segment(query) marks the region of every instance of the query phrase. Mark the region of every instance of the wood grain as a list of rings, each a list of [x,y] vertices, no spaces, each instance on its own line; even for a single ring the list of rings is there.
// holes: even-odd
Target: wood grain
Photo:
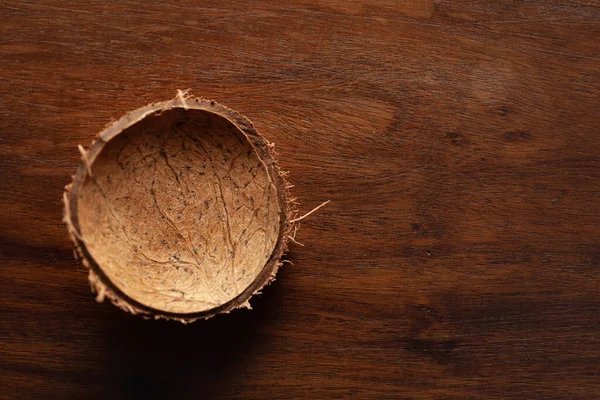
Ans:
[[[596,1],[337,1],[203,2],[181,1],[6,1],[0,3],[0,105],[1,131],[0,162],[1,284],[0,397],[8,399],[57,398],[231,398],[590,399],[600,398],[600,211],[600,10]],[[75,262],[61,216],[61,192],[80,162],[76,145],[87,145],[108,121],[151,101],[171,98],[177,89],[190,89],[196,95],[214,99],[247,115],[278,150],[282,167],[289,170],[297,198],[306,212],[326,199],[332,202],[303,223],[297,239],[306,245],[292,248],[287,265],[250,311],[239,311],[187,326],[161,321],[145,321],[93,300],[84,269]]]

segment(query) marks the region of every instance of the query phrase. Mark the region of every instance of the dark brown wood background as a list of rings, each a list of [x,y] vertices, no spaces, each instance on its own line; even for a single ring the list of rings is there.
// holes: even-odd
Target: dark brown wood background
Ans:
[[[598,399],[600,392],[600,7],[597,1],[332,1],[4,1],[0,5],[1,336],[0,397],[8,399],[228,398],[233,399],[352,398],[471,399]],[[190,325],[142,320],[107,304],[97,304],[89,290],[84,268],[75,262],[61,216],[61,192],[80,161],[77,144],[87,144],[106,123],[146,103],[173,97],[177,89],[189,89],[196,95],[214,99],[247,115],[278,150],[304,212],[329,199],[331,203],[303,223],[298,238],[306,247],[293,247],[277,280],[252,302],[254,311],[243,310]]]

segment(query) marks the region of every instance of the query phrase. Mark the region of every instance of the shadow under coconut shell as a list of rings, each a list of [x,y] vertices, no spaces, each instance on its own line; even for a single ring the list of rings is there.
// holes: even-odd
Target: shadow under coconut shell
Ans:
[[[109,319],[105,332],[108,346],[107,363],[106,367],[110,378],[110,398],[138,399],[164,399],[209,398],[214,395],[221,394],[237,379],[241,379],[240,369],[252,365],[251,360],[258,355],[266,342],[267,333],[278,320],[282,291],[281,284],[277,281],[264,288],[264,294],[253,297],[252,302],[253,310],[235,310],[228,314],[218,315],[208,320],[202,320],[186,325],[173,321],[155,320],[145,320],[137,316],[133,316],[116,309]],[[284,275],[285,267],[278,272],[278,279]]]

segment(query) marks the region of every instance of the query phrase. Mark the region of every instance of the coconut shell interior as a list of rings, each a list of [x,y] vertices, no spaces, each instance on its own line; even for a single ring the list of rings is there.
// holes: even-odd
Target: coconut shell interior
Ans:
[[[87,154],[69,193],[68,213],[80,254],[90,269],[98,291],[106,290],[110,299],[130,311],[182,318],[212,315],[244,304],[251,295],[271,279],[277,269],[290,227],[285,196],[286,184],[279,173],[267,143],[243,117],[213,102],[189,99],[153,105],[126,117],[103,132]]]

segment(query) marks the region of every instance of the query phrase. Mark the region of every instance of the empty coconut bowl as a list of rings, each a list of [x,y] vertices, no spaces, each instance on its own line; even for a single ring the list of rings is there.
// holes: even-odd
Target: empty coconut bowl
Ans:
[[[87,151],[80,147],[83,162],[65,193],[65,220],[80,259],[89,270],[90,282],[99,302],[106,298],[124,310],[149,317],[174,319],[186,322],[249,305],[249,298],[274,278],[287,244],[292,225],[287,197],[288,184],[277,167],[270,144],[259,134],[249,120],[216,102],[184,96],[180,93],[176,99],[149,105],[128,114],[105,129]]]

